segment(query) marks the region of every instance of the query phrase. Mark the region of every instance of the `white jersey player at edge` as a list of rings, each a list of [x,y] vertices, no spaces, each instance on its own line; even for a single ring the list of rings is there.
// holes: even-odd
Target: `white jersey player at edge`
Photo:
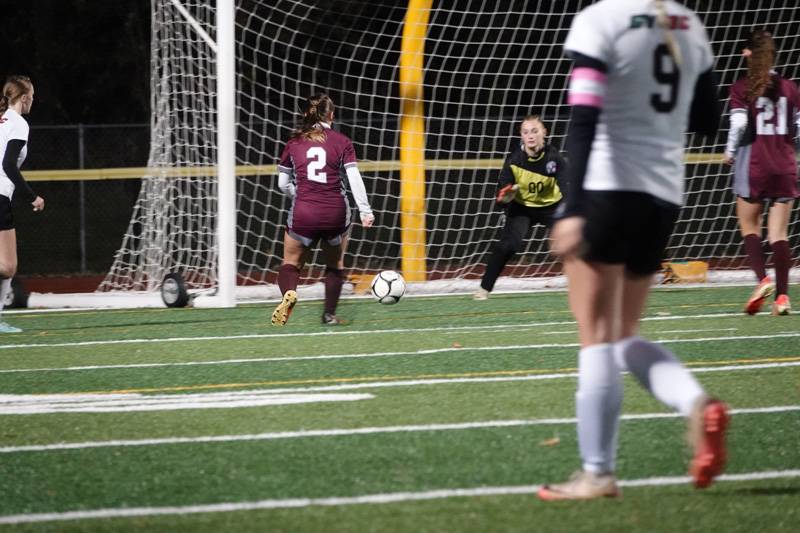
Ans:
[[[719,101],[712,73],[714,59],[703,24],[694,12],[676,2],[655,0],[602,0],[581,11],[574,19],[564,49],[573,62],[568,101],[572,107],[566,147],[569,160],[567,196],[558,210],[551,236],[551,251],[562,258],[569,283],[569,303],[578,323],[580,343],[576,400],[578,438],[582,467],[568,482],[543,486],[537,495],[544,500],[581,499],[617,496],[616,463],[617,434],[623,393],[621,372],[628,370],[651,395],[688,418],[694,453],[690,471],[696,487],[707,487],[722,470],[725,460],[724,436],[728,417],[725,405],[708,397],[694,377],[669,350],[638,336],[639,324],[654,274],[658,270],[682,203],[684,172],[684,131],[715,135],[720,119]]]
[[[34,87],[28,76],[14,75],[8,77],[2,88],[0,95],[0,313],[8,296],[12,290],[11,282],[17,270],[18,263],[16,229],[12,211],[12,198],[18,203],[27,203],[32,206],[33,211],[43,211],[45,201],[33,191],[22,175],[19,169],[26,157],[29,132],[29,125],[22,115],[28,114],[32,108],[34,96]],[[0,319],[0,333],[19,333],[21,329],[10,325]]]

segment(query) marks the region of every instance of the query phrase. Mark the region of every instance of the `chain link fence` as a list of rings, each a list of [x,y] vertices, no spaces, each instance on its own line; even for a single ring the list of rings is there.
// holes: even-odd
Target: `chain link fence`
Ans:
[[[108,270],[129,223],[133,206],[140,188],[141,179],[86,180],[76,179],[62,180],[54,169],[65,170],[124,167],[145,167],[148,159],[150,129],[148,124],[98,125],[78,125],[64,126],[31,126],[28,155],[22,170],[35,192],[46,200],[46,209],[40,213],[33,213],[29,206],[16,201],[13,208],[18,241],[19,276],[78,274],[103,274]],[[28,176],[27,171],[51,170],[52,178],[46,180]]]

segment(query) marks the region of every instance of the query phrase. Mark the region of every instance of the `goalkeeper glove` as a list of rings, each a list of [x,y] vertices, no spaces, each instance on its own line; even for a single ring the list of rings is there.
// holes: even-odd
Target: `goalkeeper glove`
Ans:
[[[507,204],[511,202],[519,189],[519,185],[515,184],[510,184],[503,187],[499,190],[496,198],[496,202],[500,204]]]

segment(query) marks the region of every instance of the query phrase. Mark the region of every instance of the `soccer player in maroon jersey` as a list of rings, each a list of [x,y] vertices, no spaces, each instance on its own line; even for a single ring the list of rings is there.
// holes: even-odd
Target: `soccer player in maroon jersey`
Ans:
[[[342,177],[346,175],[364,227],[370,227],[375,221],[357,165],[356,156],[351,140],[343,134],[331,129],[334,113],[334,104],[330,97],[322,93],[309,98],[300,124],[286,144],[279,161],[279,187],[291,200],[284,240],[283,262],[278,273],[278,282],[283,298],[272,314],[272,325],[282,326],[286,323],[297,301],[296,290],[305,252],[319,240],[326,259],[324,312],[321,320],[323,325],[336,325],[342,323],[335,313],[344,280],[344,258],[351,218],[351,213]]]
[[[743,52],[748,66],[748,74],[733,84],[730,90],[730,127],[724,161],[733,167],[733,186],[737,199],[737,214],[745,252],[759,283],[745,306],[745,311],[751,315],[759,312],[766,299],[774,292],[776,296],[772,309],[774,315],[789,315],[788,278],[792,260],[788,237],[788,225],[794,201],[798,196],[795,139],[800,121],[800,91],[795,83],[784,78],[773,69],[776,53],[773,37],[768,31],[758,30],[753,32]],[[765,204],[769,207],[767,229],[775,270],[775,282],[767,275],[765,265],[766,261],[762,247],[762,211]]]

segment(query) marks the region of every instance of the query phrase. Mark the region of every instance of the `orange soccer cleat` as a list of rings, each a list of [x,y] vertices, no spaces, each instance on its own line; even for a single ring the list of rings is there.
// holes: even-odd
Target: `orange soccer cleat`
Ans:
[[[790,314],[791,310],[791,306],[790,301],[788,295],[784,294],[779,294],[775,300],[772,307],[772,315],[786,315]]]
[[[759,312],[767,298],[773,294],[775,290],[775,286],[770,277],[766,276],[761,281],[752,294],[745,307],[745,312],[750,315],[753,315]]]
[[[727,456],[725,440],[726,432],[730,417],[726,405],[718,400],[703,398],[695,405],[689,420],[689,435],[690,441],[694,448],[694,457],[691,464],[689,473],[693,479],[696,488],[705,488],[711,485],[715,477],[723,471]]]

